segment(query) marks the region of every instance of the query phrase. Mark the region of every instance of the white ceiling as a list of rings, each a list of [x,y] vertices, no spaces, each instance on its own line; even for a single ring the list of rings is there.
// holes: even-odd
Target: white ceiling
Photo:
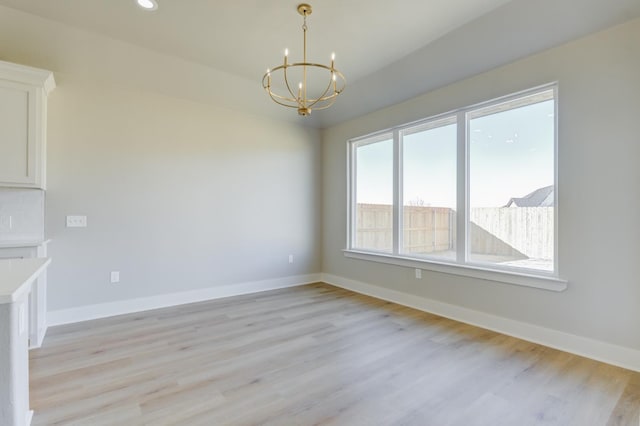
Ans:
[[[310,119],[298,118],[294,110],[289,111],[293,118],[318,127],[325,127],[408,98],[594,31],[640,16],[640,0],[401,0],[370,2],[362,0],[322,0],[311,3],[315,11],[309,18],[309,61],[325,63],[332,51],[337,54],[336,65],[347,77],[347,89],[331,110],[319,111]],[[297,1],[267,0],[158,0],[159,8],[154,12],[146,12],[137,7],[134,0],[0,0],[2,5],[205,65],[256,82],[256,90],[260,91],[258,83],[266,68],[278,65],[282,60],[282,50],[288,46],[292,60],[301,56],[302,34],[302,19],[296,12]]]
[[[260,79],[265,70],[281,63],[283,49],[289,48],[292,59],[302,55],[302,17],[297,13],[296,6],[303,1],[289,0],[157,0],[160,8],[153,12],[145,12],[131,0],[2,0],[0,4],[95,32],[255,80]],[[317,62],[327,62],[331,53],[335,51],[341,71],[353,81],[400,58],[461,25],[510,0],[401,0],[370,2],[362,0],[322,0],[312,2],[313,14],[308,18],[309,58]]]

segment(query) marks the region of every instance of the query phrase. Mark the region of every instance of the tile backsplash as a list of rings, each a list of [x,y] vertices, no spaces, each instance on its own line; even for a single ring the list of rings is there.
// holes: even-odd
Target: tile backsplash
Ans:
[[[12,189],[0,188],[0,243],[7,243],[25,241],[40,241],[44,239],[44,216],[45,194],[44,190],[30,189]]]

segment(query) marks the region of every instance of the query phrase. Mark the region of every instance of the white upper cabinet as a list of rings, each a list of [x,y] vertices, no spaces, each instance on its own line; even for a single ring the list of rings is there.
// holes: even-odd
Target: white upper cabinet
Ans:
[[[52,72],[48,71],[0,61],[0,187],[21,187],[46,189],[46,136],[47,94],[56,87]]]

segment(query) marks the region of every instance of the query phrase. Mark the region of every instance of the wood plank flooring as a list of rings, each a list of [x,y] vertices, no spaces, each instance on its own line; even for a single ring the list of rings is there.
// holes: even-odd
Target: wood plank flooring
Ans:
[[[500,425],[629,425],[640,425],[640,374],[323,284],[314,285],[218,300],[52,328],[42,348],[31,352],[31,406],[36,412],[32,425],[370,425],[433,425],[437,426]]]

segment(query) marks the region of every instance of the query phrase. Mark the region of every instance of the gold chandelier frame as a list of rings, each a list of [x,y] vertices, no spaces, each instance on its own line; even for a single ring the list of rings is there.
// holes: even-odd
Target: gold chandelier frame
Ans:
[[[303,62],[288,63],[288,48],[285,52],[283,64],[267,70],[262,79],[263,87],[274,102],[285,107],[297,109],[299,116],[309,116],[313,110],[322,110],[330,107],[346,86],[346,79],[342,73],[335,68],[335,55],[332,54],[330,66],[316,63],[307,62],[307,26],[306,19],[313,12],[310,4],[298,4],[297,9],[298,13],[303,16],[304,22],[302,27],[303,31]],[[308,96],[307,73],[308,69],[319,69],[329,71],[329,76],[327,86],[319,95],[312,97]],[[293,90],[289,80],[288,69],[301,69],[302,80],[298,85],[297,95]],[[288,93],[282,94],[275,93],[272,87],[272,76],[280,74]]]

